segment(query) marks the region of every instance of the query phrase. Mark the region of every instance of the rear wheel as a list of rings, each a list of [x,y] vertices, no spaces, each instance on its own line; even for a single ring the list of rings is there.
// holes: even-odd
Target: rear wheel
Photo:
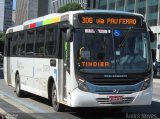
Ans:
[[[18,97],[23,97],[24,93],[21,89],[20,82],[20,77],[18,73],[16,76],[16,84],[15,88],[16,94]]]
[[[53,84],[52,89],[52,99],[51,97],[52,101],[52,105],[55,111],[60,112],[65,110],[65,109],[64,105],[63,105],[58,102],[57,95],[57,89],[55,85],[56,84]]]

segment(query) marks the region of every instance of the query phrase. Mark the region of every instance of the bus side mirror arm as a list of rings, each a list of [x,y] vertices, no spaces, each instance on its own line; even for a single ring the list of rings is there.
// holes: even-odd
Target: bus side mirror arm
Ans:
[[[152,32],[149,26],[148,29],[149,27],[149,31],[150,41],[153,42],[155,41],[153,31]]]
[[[72,42],[73,38],[72,40],[72,36],[74,28],[71,26],[67,29],[66,34],[66,41],[68,42]]]

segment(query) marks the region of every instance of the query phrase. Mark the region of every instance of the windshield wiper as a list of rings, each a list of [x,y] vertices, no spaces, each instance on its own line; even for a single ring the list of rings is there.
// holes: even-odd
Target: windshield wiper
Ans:
[[[119,46],[121,47],[119,48],[122,48],[124,43],[125,43],[125,41],[128,37],[131,32],[134,28],[132,26],[125,35],[123,39],[122,40],[122,41]]]

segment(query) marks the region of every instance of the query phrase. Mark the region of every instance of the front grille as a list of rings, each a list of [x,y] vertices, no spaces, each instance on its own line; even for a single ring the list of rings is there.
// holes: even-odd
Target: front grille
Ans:
[[[114,93],[113,90],[114,89],[110,90],[105,90],[103,91],[95,90],[96,93],[101,94],[113,94]],[[130,94],[136,91],[134,90],[122,90],[120,88],[117,94]]]
[[[126,104],[131,103],[134,99],[134,97],[124,97],[123,100],[123,102],[118,103],[120,102],[117,103],[111,103],[109,102],[109,98],[98,98],[96,99],[98,103],[103,105],[106,104]]]
[[[105,80],[97,79],[95,80],[90,80],[89,82],[95,85],[133,85],[138,83],[142,80],[128,80],[130,79],[126,80],[118,80],[114,79],[110,80],[106,79]]]

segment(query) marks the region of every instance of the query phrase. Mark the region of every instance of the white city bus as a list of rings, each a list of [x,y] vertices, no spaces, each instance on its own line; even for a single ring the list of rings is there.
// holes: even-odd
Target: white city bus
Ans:
[[[17,96],[21,97],[27,92],[52,100],[53,107],[56,111],[60,111],[64,109],[64,105],[72,107],[119,107],[139,105],[150,105],[152,100],[152,59],[150,47],[150,42],[152,42],[153,35],[151,31],[144,20],[143,16],[139,14],[124,12],[120,12],[101,10],[81,10],[79,11],[72,11],[60,14],[52,14],[35,19],[24,22],[22,25],[13,27],[8,29],[6,37],[4,59],[4,78],[6,83],[14,87],[16,92]]]

